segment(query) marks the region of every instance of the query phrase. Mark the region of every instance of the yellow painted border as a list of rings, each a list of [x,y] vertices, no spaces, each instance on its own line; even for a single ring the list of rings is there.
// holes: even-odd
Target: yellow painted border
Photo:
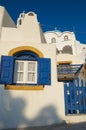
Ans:
[[[72,64],[72,61],[59,61],[58,60],[57,65],[62,64]]]
[[[10,90],[44,90],[44,89],[43,85],[35,86],[24,86],[12,85],[7,85],[6,84],[5,89]]]
[[[44,56],[42,52],[35,48],[30,46],[19,46],[21,47],[17,47],[9,51],[8,55],[11,56],[13,56],[15,53],[23,51],[31,51],[35,53],[41,58],[45,57]]]
[[[19,46],[21,47],[17,47],[9,51],[8,55],[11,56],[12,56],[17,53],[23,51],[30,51],[38,55],[38,57],[43,58],[44,56],[42,52],[35,48],[30,46]],[[17,85],[5,85],[5,89],[12,90],[43,90],[44,88],[44,86],[42,85],[31,86],[27,86],[19,85],[21,86]]]

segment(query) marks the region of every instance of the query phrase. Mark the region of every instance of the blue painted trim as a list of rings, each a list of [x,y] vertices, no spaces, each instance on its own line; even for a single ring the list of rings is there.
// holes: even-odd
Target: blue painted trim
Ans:
[[[19,58],[17,57],[22,58],[30,58],[31,59],[32,58],[33,59],[38,57],[38,55],[30,51],[21,51],[12,56]]]
[[[1,74],[0,78],[2,83],[7,84],[11,84],[13,81],[13,77],[14,63],[14,57],[12,56],[2,56],[1,59]]]

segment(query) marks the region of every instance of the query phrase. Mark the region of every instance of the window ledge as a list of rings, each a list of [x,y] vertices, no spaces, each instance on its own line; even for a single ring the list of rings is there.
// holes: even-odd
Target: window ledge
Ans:
[[[44,86],[43,85],[35,86],[23,86],[19,85],[21,86],[17,85],[5,85],[5,89],[10,90],[44,90]]]

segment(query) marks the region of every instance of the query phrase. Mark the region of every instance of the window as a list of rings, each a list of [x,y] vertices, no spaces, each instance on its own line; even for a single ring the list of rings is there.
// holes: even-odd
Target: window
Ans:
[[[17,84],[15,85],[21,84],[22,86],[22,84],[26,85],[30,84],[31,85],[50,85],[51,83],[51,60],[49,58],[45,58],[33,57],[35,58],[28,56],[24,56],[24,57],[20,55],[20,57],[16,53],[16,56],[2,56],[1,59],[1,76],[0,74],[1,79],[0,79],[3,84],[12,84],[10,85]],[[17,56],[19,57],[16,57]]]
[[[30,16],[34,16],[34,14],[35,13],[31,12],[27,14]]]
[[[28,61],[20,60],[16,60],[15,63],[15,69],[14,70],[15,74],[14,79],[14,83],[31,83],[29,84],[33,83],[37,83],[37,61]]]
[[[52,38],[51,41],[51,43],[56,43],[56,39],[54,38]]]
[[[68,36],[66,34],[64,37],[64,41],[68,41]]]
[[[73,54],[73,51],[71,46],[67,45],[68,46],[64,46],[63,49],[63,53],[69,54]]]

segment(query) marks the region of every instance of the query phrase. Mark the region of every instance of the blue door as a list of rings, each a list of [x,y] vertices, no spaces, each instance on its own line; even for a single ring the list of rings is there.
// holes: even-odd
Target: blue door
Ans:
[[[64,82],[64,93],[65,99],[64,97],[65,101],[65,112],[66,116],[68,114],[79,114],[86,113],[86,82],[77,78],[78,79],[72,80],[74,81]]]

